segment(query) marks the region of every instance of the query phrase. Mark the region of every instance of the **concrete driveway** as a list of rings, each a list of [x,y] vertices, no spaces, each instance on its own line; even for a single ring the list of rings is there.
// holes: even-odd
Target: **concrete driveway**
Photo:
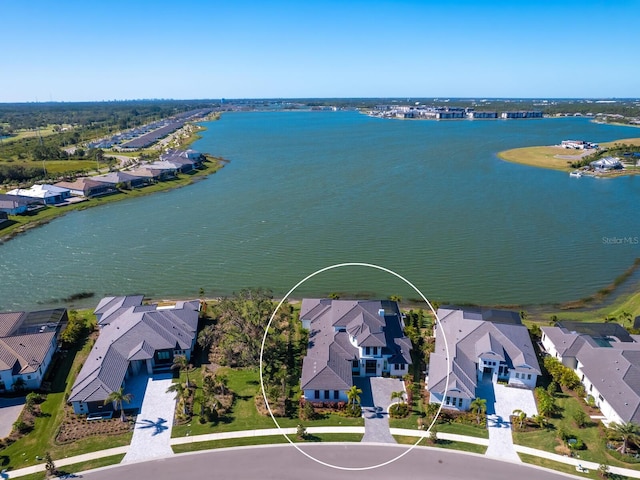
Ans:
[[[354,380],[357,386],[363,390],[361,397],[361,404],[365,421],[365,434],[361,442],[392,443],[397,443],[389,431],[389,424],[388,409],[391,404],[391,393],[395,391],[403,391],[404,387],[403,382],[399,379],[376,377],[355,378]]]
[[[520,462],[520,459],[513,446],[512,429],[510,418],[514,410],[519,409],[527,413],[527,417],[538,414],[532,390],[517,388],[484,381],[478,389],[478,396],[487,400],[487,424],[489,436],[489,446],[485,454],[490,457]]]
[[[130,447],[122,462],[135,462],[153,459],[163,458],[174,455],[170,445],[170,440],[176,402],[174,393],[167,393],[167,389],[172,383],[172,374],[156,375],[148,378],[140,411],[138,415]]]
[[[25,404],[25,397],[17,397],[15,398],[0,398],[0,438],[5,438],[10,434],[14,423],[18,418]]]

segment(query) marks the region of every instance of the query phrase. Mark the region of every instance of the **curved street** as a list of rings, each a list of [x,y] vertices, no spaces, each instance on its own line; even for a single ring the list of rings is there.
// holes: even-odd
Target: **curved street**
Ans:
[[[110,480],[115,476],[122,478],[152,478],[156,480],[166,480],[178,478],[207,478],[250,479],[256,478],[285,480],[292,479],[319,480],[329,478],[348,478],[352,480],[387,480],[391,478],[466,480],[510,480],[517,478],[543,480],[558,480],[567,476],[527,465],[495,460],[477,455],[420,447],[413,450],[401,458],[385,466],[367,470],[348,471],[335,469],[315,462],[299,452],[290,445],[275,445],[262,447],[246,447],[179,455],[162,460],[121,465],[83,474],[87,480]],[[302,446],[305,452],[324,462],[351,468],[365,468],[388,461],[406,451],[408,447],[398,445],[352,444],[307,444]]]

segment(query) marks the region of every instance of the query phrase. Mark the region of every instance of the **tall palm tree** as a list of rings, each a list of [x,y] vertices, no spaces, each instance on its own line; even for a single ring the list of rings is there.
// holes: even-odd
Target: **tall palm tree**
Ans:
[[[486,411],[486,399],[481,398],[477,397],[471,402],[470,407],[471,411],[476,414],[476,419],[478,424],[480,424],[481,415],[483,415]]]
[[[522,428],[523,426],[524,421],[526,420],[527,416],[526,412],[523,411],[519,409],[514,409],[516,410],[513,410],[512,414],[518,418],[519,422],[519,428]]]
[[[173,361],[171,368],[173,370],[178,370],[181,372],[185,371],[186,379],[186,385],[188,389],[191,386],[188,374],[192,367],[189,363],[185,355],[175,355]]]
[[[347,393],[348,403],[352,405],[352,407],[356,407],[355,406],[360,404],[360,394],[362,394],[362,390],[355,385],[354,385],[345,393]]]
[[[619,449],[621,454],[625,455],[630,442],[636,443],[640,439],[639,430],[640,426],[632,422],[621,424],[615,422],[611,422],[608,427],[613,437],[622,441],[622,445]]]
[[[133,397],[132,393],[125,393],[123,385],[119,390],[111,392],[108,397],[104,400],[104,404],[112,402],[116,410],[120,410],[120,418],[122,422],[125,422],[126,420],[123,407],[123,403],[130,403]]]

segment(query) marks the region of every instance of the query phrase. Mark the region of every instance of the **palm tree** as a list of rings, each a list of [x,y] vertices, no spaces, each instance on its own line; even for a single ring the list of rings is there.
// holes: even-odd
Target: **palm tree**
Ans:
[[[523,411],[519,409],[514,409],[516,410],[513,410],[512,414],[518,418],[519,422],[519,428],[522,428],[525,420],[526,420],[527,416],[526,412]]]
[[[470,407],[471,411],[476,414],[477,423],[480,424],[480,418],[486,411],[486,399],[481,398],[477,397],[471,402]]]
[[[226,395],[227,386],[228,382],[228,377],[223,374],[219,373],[214,376],[214,380],[215,388],[219,389],[222,395]]]
[[[120,410],[120,417],[122,422],[125,422],[126,420],[123,407],[123,403],[130,403],[133,397],[132,393],[125,393],[122,385],[119,390],[111,392],[108,396],[104,401],[105,406],[108,402],[112,402],[116,410]]]
[[[401,400],[400,401],[400,403],[404,404],[405,402],[404,395],[404,391],[393,391],[395,392],[391,392],[390,398],[392,402],[397,399]]]
[[[348,403],[352,405],[352,408],[360,404],[360,394],[362,394],[362,390],[360,389],[355,385],[354,385],[345,393],[347,393]]]
[[[186,385],[188,389],[191,386],[188,374],[192,367],[189,363],[185,355],[175,355],[173,361],[171,368],[173,370],[177,369],[181,372],[185,371],[186,379]]]
[[[175,399],[178,403],[182,405],[183,412],[184,416],[188,414],[187,409],[186,398],[188,390],[181,382],[171,384],[168,388],[166,392],[176,392]]]
[[[613,437],[622,441],[622,445],[619,449],[621,454],[625,455],[626,454],[629,442],[637,443],[640,437],[638,431],[640,427],[636,423],[631,422],[620,424],[615,422],[611,422],[608,428]]]

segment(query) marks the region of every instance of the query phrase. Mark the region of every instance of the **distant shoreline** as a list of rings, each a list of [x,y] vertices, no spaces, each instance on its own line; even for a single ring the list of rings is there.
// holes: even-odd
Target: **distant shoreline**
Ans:
[[[497,153],[498,158],[504,161],[541,168],[560,171],[568,173],[575,169],[570,166],[571,162],[578,160],[583,156],[594,152],[590,151],[585,151],[572,155],[575,150],[569,150],[558,145],[552,146],[538,146],[524,147],[506,150]],[[623,176],[634,175],[640,174],[640,170],[633,170],[625,169],[598,175],[597,176],[601,178],[615,178]],[[640,145],[640,138],[627,138],[599,144],[604,148],[612,147],[616,144],[624,143],[634,145]]]

